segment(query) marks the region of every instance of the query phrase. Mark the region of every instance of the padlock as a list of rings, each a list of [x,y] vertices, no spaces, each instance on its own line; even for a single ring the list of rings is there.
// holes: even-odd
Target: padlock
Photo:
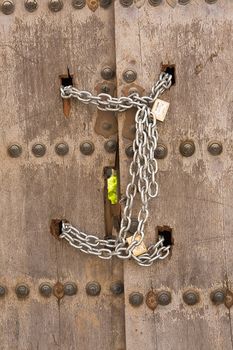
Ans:
[[[138,256],[143,254],[147,252],[147,249],[144,242],[142,241],[141,243],[132,250],[132,252],[134,256]],[[131,236],[127,238],[127,243],[130,245],[131,244],[133,240],[133,236]],[[135,238],[135,240],[139,241],[140,239],[140,235],[137,235]]]

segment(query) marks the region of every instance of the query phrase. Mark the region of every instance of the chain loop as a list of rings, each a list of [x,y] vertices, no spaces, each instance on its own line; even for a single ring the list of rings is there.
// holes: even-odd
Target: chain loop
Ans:
[[[146,252],[138,256],[134,255],[134,249],[140,246],[144,239],[144,228],[149,216],[148,203],[151,198],[155,198],[158,194],[158,185],[155,178],[158,168],[154,153],[157,146],[158,135],[157,131],[156,120],[152,115],[150,105],[166,90],[170,88],[172,76],[163,72],[153,87],[149,96],[140,97],[138,93],[133,93],[127,97],[123,97],[117,98],[105,93],[101,93],[97,96],[92,95],[89,91],[81,91],[71,86],[61,86],[60,90],[62,99],[67,99],[73,97],[86,104],[91,104],[96,105],[98,109],[104,111],[123,112],[133,107],[138,108],[135,116],[136,134],[133,143],[133,147],[134,155],[129,170],[131,180],[126,188],[125,199],[125,206],[122,216],[120,230],[117,239],[100,239],[93,235],[89,235],[80,231],[69,223],[63,222],[60,237],[68,241],[70,245],[87,254],[95,255],[102,259],[109,259],[115,256],[122,259],[126,259],[133,258],[140,266],[151,266],[155,260],[164,259],[169,255],[170,250],[170,246],[164,246],[164,239],[160,238],[156,243],[150,246]],[[127,239],[132,220],[132,212],[137,190],[139,191],[141,202],[141,207],[138,213],[138,226],[136,231],[133,235],[130,244],[127,243]]]

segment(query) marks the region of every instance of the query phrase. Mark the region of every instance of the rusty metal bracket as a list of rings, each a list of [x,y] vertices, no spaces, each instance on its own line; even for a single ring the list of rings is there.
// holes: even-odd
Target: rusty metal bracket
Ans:
[[[158,304],[157,297],[156,293],[151,290],[151,291],[148,292],[146,296],[146,305],[153,311],[155,310]]]
[[[64,287],[62,283],[58,281],[54,286],[53,289],[53,293],[55,297],[59,300],[62,298],[63,298],[64,294]]]
[[[233,293],[229,290],[226,291],[225,299],[225,303],[224,301],[225,306],[229,309],[232,307],[233,303]]]

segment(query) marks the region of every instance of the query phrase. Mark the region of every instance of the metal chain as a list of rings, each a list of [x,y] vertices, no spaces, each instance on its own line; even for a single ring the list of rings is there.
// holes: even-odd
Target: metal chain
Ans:
[[[153,87],[150,95],[141,97],[135,92],[126,97],[115,98],[108,94],[102,93],[96,96],[87,91],[81,91],[71,86],[61,87],[61,97],[64,99],[75,98],[86,104],[94,104],[99,109],[103,111],[123,112],[133,107],[138,108],[135,116],[136,134],[133,143],[134,156],[129,169],[131,179],[126,189],[126,200],[121,222],[120,230],[117,239],[100,239],[93,235],[89,235],[81,231],[74,227],[69,223],[63,221],[61,233],[59,237],[68,241],[70,245],[85,253],[95,255],[103,259],[109,259],[115,256],[122,259],[126,259],[133,258],[140,266],[151,266],[156,259],[165,259],[169,254],[170,250],[170,246],[164,246],[164,238],[160,237],[158,241],[149,247],[146,252],[138,256],[134,253],[134,249],[142,244],[144,237],[144,228],[149,215],[148,206],[149,200],[158,196],[158,185],[155,178],[158,169],[156,160],[154,155],[157,144],[158,136],[156,124],[156,118],[153,116],[150,105],[166,90],[170,88],[172,76],[163,72]],[[140,193],[141,205],[138,215],[138,226],[136,231],[132,237],[130,244],[126,241],[129,234],[129,229],[131,225],[132,213],[134,201],[137,191]]]

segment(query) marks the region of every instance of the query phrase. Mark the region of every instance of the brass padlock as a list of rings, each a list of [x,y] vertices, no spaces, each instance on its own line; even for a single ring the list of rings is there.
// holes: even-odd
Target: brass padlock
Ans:
[[[141,243],[132,250],[132,252],[134,256],[138,256],[143,254],[147,252],[147,249],[144,242],[142,241]],[[127,243],[130,245],[131,244],[133,240],[133,236],[131,236],[127,238]],[[140,235],[137,235],[135,238],[135,240],[140,241]]]

